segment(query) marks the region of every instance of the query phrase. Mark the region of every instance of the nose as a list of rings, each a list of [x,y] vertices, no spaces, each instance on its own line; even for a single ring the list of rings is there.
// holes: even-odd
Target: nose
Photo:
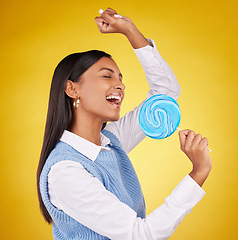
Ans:
[[[125,86],[121,81],[117,81],[114,86],[114,89],[118,89],[124,91],[125,90]]]

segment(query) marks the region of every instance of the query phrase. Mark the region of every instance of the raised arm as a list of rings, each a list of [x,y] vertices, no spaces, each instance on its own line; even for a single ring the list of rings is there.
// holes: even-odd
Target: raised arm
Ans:
[[[145,38],[135,25],[129,18],[122,16],[122,18],[117,18],[113,15],[117,13],[112,9],[108,9],[99,16],[95,18],[97,25],[101,33],[120,33],[126,36],[131,44],[138,58],[141,63],[147,79],[150,89],[149,93],[147,94],[147,98],[157,94],[165,94],[177,100],[180,93],[180,87],[176,78],[172,70],[159,53],[155,45],[154,41]],[[139,143],[145,138],[145,136],[140,127],[138,118],[140,109],[143,103],[142,101],[133,111],[129,112],[122,118],[121,118],[116,122],[112,122],[106,126],[106,129],[110,131],[117,136],[121,143],[124,150],[128,153]]]

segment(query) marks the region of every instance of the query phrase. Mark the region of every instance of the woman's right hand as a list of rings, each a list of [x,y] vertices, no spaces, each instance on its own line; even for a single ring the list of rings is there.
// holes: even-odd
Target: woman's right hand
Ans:
[[[182,151],[186,154],[192,163],[193,165],[193,169],[189,174],[201,187],[208,176],[211,170],[212,166],[212,164],[210,156],[207,150],[208,145],[208,141],[207,138],[202,138],[201,134],[196,134],[194,131],[190,130],[179,131],[180,146]]]

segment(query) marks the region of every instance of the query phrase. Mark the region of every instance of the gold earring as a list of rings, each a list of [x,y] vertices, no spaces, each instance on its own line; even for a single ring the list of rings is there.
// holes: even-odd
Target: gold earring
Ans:
[[[73,104],[74,109],[77,109],[79,105],[79,98],[75,98],[77,99],[74,99]]]

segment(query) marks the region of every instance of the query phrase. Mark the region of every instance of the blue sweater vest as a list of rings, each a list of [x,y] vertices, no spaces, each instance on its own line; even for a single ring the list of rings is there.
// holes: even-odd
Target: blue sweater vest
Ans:
[[[47,159],[41,174],[40,181],[40,189],[43,201],[53,220],[53,236],[55,240],[98,239],[96,240],[107,239],[107,237],[100,235],[78,222],[62,211],[57,209],[50,201],[48,191],[48,174],[52,166],[59,161],[70,160],[78,162],[83,165],[85,169],[95,177],[99,179],[108,191],[112,192],[122,202],[126,204],[136,212],[137,212],[137,217],[145,218],[145,206],[144,199],[138,179],[134,169],[127,155],[122,148],[118,139],[110,131],[103,130],[102,133],[109,138],[111,142],[108,146],[112,151],[100,151],[100,152],[97,158],[94,162],[64,142],[60,141],[52,151]]]

